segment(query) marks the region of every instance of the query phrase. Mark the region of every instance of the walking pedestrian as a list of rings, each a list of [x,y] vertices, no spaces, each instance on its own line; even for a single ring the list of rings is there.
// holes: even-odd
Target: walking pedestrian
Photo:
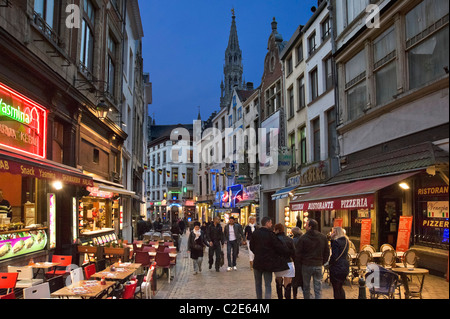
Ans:
[[[340,227],[333,227],[331,235],[331,247],[332,251],[329,263],[330,279],[333,288],[334,298],[337,299],[346,299],[344,288],[343,290],[343,285],[349,273],[349,263],[347,259],[349,244],[348,238],[346,236],[344,230]]]
[[[296,257],[302,265],[303,291],[304,299],[311,299],[311,277],[313,281],[315,299],[321,299],[323,274],[322,270],[323,266],[328,260],[330,253],[327,237],[318,231],[318,225],[317,221],[313,219],[309,219],[305,224],[306,233],[299,239],[296,249]]]
[[[204,249],[207,244],[205,234],[201,231],[200,226],[200,222],[195,222],[193,230],[189,235],[188,241],[188,245],[187,249],[190,254],[191,258],[193,261],[194,275],[196,275],[202,271],[202,265],[204,253]]]
[[[279,257],[282,255],[289,254],[289,250],[276,236],[272,229],[272,220],[268,217],[263,217],[261,221],[261,227],[256,229],[253,233],[250,243],[250,249],[255,255],[254,259],[253,270],[255,281],[256,299],[262,299],[262,282],[264,277],[265,294],[264,295],[265,299],[271,299],[272,289],[271,287],[272,283],[273,272],[281,271],[289,269],[289,266]]]
[[[244,232],[244,236],[246,240],[247,245],[249,254],[249,257],[250,269],[253,270],[253,265],[254,255],[250,248],[250,243],[252,236],[253,232],[255,231],[257,226],[256,223],[256,219],[254,216],[250,216],[249,219],[249,223],[245,228]]]
[[[207,227],[206,237],[209,245],[209,249],[208,253],[209,257],[209,269],[211,269],[214,262],[214,254],[215,256],[215,266],[216,272],[220,272],[220,261],[223,247],[224,243],[224,237],[222,228],[219,217],[215,217],[212,224]]]
[[[295,272],[295,276],[292,281],[292,285],[293,299],[297,299],[298,292],[298,288],[303,287],[302,270],[301,264],[302,263],[298,262],[297,255],[295,255],[294,262]],[[298,242],[303,233],[299,227],[293,227],[292,230],[294,247],[297,247]]]
[[[178,221],[178,226],[180,230],[180,234],[183,235],[185,232],[186,225],[183,219],[180,219],[179,223]]]
[[[274,230],[277,237],[288,249],[288,254],[281,255],[281,259],[289,266],[289,269],[283,271],[275,272],[275,278],[277,294],[279,299],[283,299],[283,287],[284,289],[284,297],[287,299],[291,299],[292,287],[292,281],[295,276],[294,257],[295,259],[295,249],[293,239],[285,235],[285,229],[283,224],[280,223],[275,225]]]
[[[227,253],[228,267],[226,271],[237,270],[236,261],[238,253],[239,247],[244,237],[242,229],[239,225],[235,223],[235,219],[233,216],[229,218],[229,222],[224,228],[224,236],[227,243]]]
[[[137,225],[137,230],[138,240],[142,240],[143,239],[143,235],[147,232],[148,227],[146,222],[144,221],[143,216],[139,216],[138,218]]]

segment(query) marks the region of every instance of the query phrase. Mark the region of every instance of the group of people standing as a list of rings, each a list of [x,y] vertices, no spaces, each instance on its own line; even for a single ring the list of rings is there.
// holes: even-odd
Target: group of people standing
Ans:
[[[339,227],[334,227],[331,233],[331,250],[327,236],[318,231],[318,222],[310,218],[305,224],[305,234],[297,227],[292,229],[293,238],[286,235],[284,225],[280,224],[273,225],[272,220],[268,217],[262,218],[260,227],[256,223],[255,219],[252,215],[249,219],[249,223],[244,229],[231,217],[228,224],[223,228],[219,217],[214,218],[213,222],[202,230],[199,222],[195,222],[188,240],[188,249],[194,264],[194,275],[200,272],[206,246],[208,249],[208,258],[209,270],[214,265],[218,273],[224,261],[223,247],[227,242],[227,271],[237,270],[236,263],[240,244],[247,244],[249,254],[250,268],[254,273],[256,296],[259,300],[263,298],[263,281],[265,290],[264,299],[270,299],[272,295],[272,280],[275,275],[276,291],[279,299],[297,299],[298,291],[302,287],[304,299],[311,299],[311,280],[315,299],[321,299],[322,295],[323,267],[328,261],[330,272],[330,280],[332,284],[335,299],[345,299],[345,292],[343,286],[349,271],[349,264],[347,258],[349,245],[343,229]]]

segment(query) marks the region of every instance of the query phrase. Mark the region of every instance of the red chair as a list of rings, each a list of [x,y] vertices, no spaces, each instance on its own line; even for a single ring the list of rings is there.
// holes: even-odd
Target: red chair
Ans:
[[[169,248],[167,246],[164,250],[164,252],[171,253],[177,253],[176,248]]]
[[[19,273],[15,272],[13,273],[0,273],[0,289],[6,289],[6,295],[3,296],[5,296],[11,294],[9,293],[14,293],[14,289],[15,289]]]
[[[156,263],[156,267],[159,268],[167,269],[168,271],[168,281],[170,284],[170,277],[171,279],[170,270],[173,266],[171,263],[169,253],[163,252],[157,252],[155,259]]]
[[[52,262],[55,263],[59,263],[59,265],[55,267],[53,271],[48,271],[50,272],[45,273],[46,278],[50,278],[56,276],[62,275],[63,276],[67,276],[71,273],[69,267],[72,263],[72,256],[53,255],[52,258]]]
[[[155,252],[157,251],[155,247],[145,245],[144,247],[143,245],[142,251],[145,252]]]
[[[163,245],[159,245],[157,251],[158,252],[164,252],[164,249],[167,247]]]
[[[96,268],[94,263],[93,263],[84,267],[85,280],[89,280],[92,275],[96,273]]]
[[[127,285],[126,283],[124,286],[124,290],[122,298],[125,299],[134,299],[136,289],[137,285],[137,281],[133,281],[132,283]]]
[[[15,293],[13,292],[9,293],[10,294],[0,296],[0,299],[16,299]]]
[[[151,256],[147,253],[149,252],[138,251],[135,255],[135,263],[139,263],[142,264],[142,267],[147,268],[151,265]]]

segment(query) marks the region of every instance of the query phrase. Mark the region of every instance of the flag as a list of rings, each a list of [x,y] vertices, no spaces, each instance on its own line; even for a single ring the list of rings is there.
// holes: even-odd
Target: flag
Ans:
[[[185,173],[182,173],[182,178],[185,179],[186,175]]]
[[[162,175],[162,169],[159,169],[158,171],[159,175]]]
[[[155,167],[151,167],[151,171],[154,172],[155,172]]]
[[[166,171],[167,177],[170,177],[170,171]]]

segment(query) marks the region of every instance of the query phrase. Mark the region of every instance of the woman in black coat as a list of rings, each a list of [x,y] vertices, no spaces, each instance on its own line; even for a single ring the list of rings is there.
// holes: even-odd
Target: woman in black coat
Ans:
[[[332,251],[331,256],[329,262],[330,280],[333,287],[334,297],[336,299],[345,299],[345,292],[343,288],[343,285],[349,273],[349,263],[347,259],[349,244],[348,238],[346,236],[343,229],[340,227],[334,227],[331,234],[331,245]]]
[[[207,243],[204,232],[200,228],[200,223],[195,221],[194,225],[194,229],[190,233],[188,240],[188,245],[187,249],[190,254],[192,260],[193,258],[194,271],[194,275],[195,275],[202,271],[202,263],[203,259],[204,249]]]

